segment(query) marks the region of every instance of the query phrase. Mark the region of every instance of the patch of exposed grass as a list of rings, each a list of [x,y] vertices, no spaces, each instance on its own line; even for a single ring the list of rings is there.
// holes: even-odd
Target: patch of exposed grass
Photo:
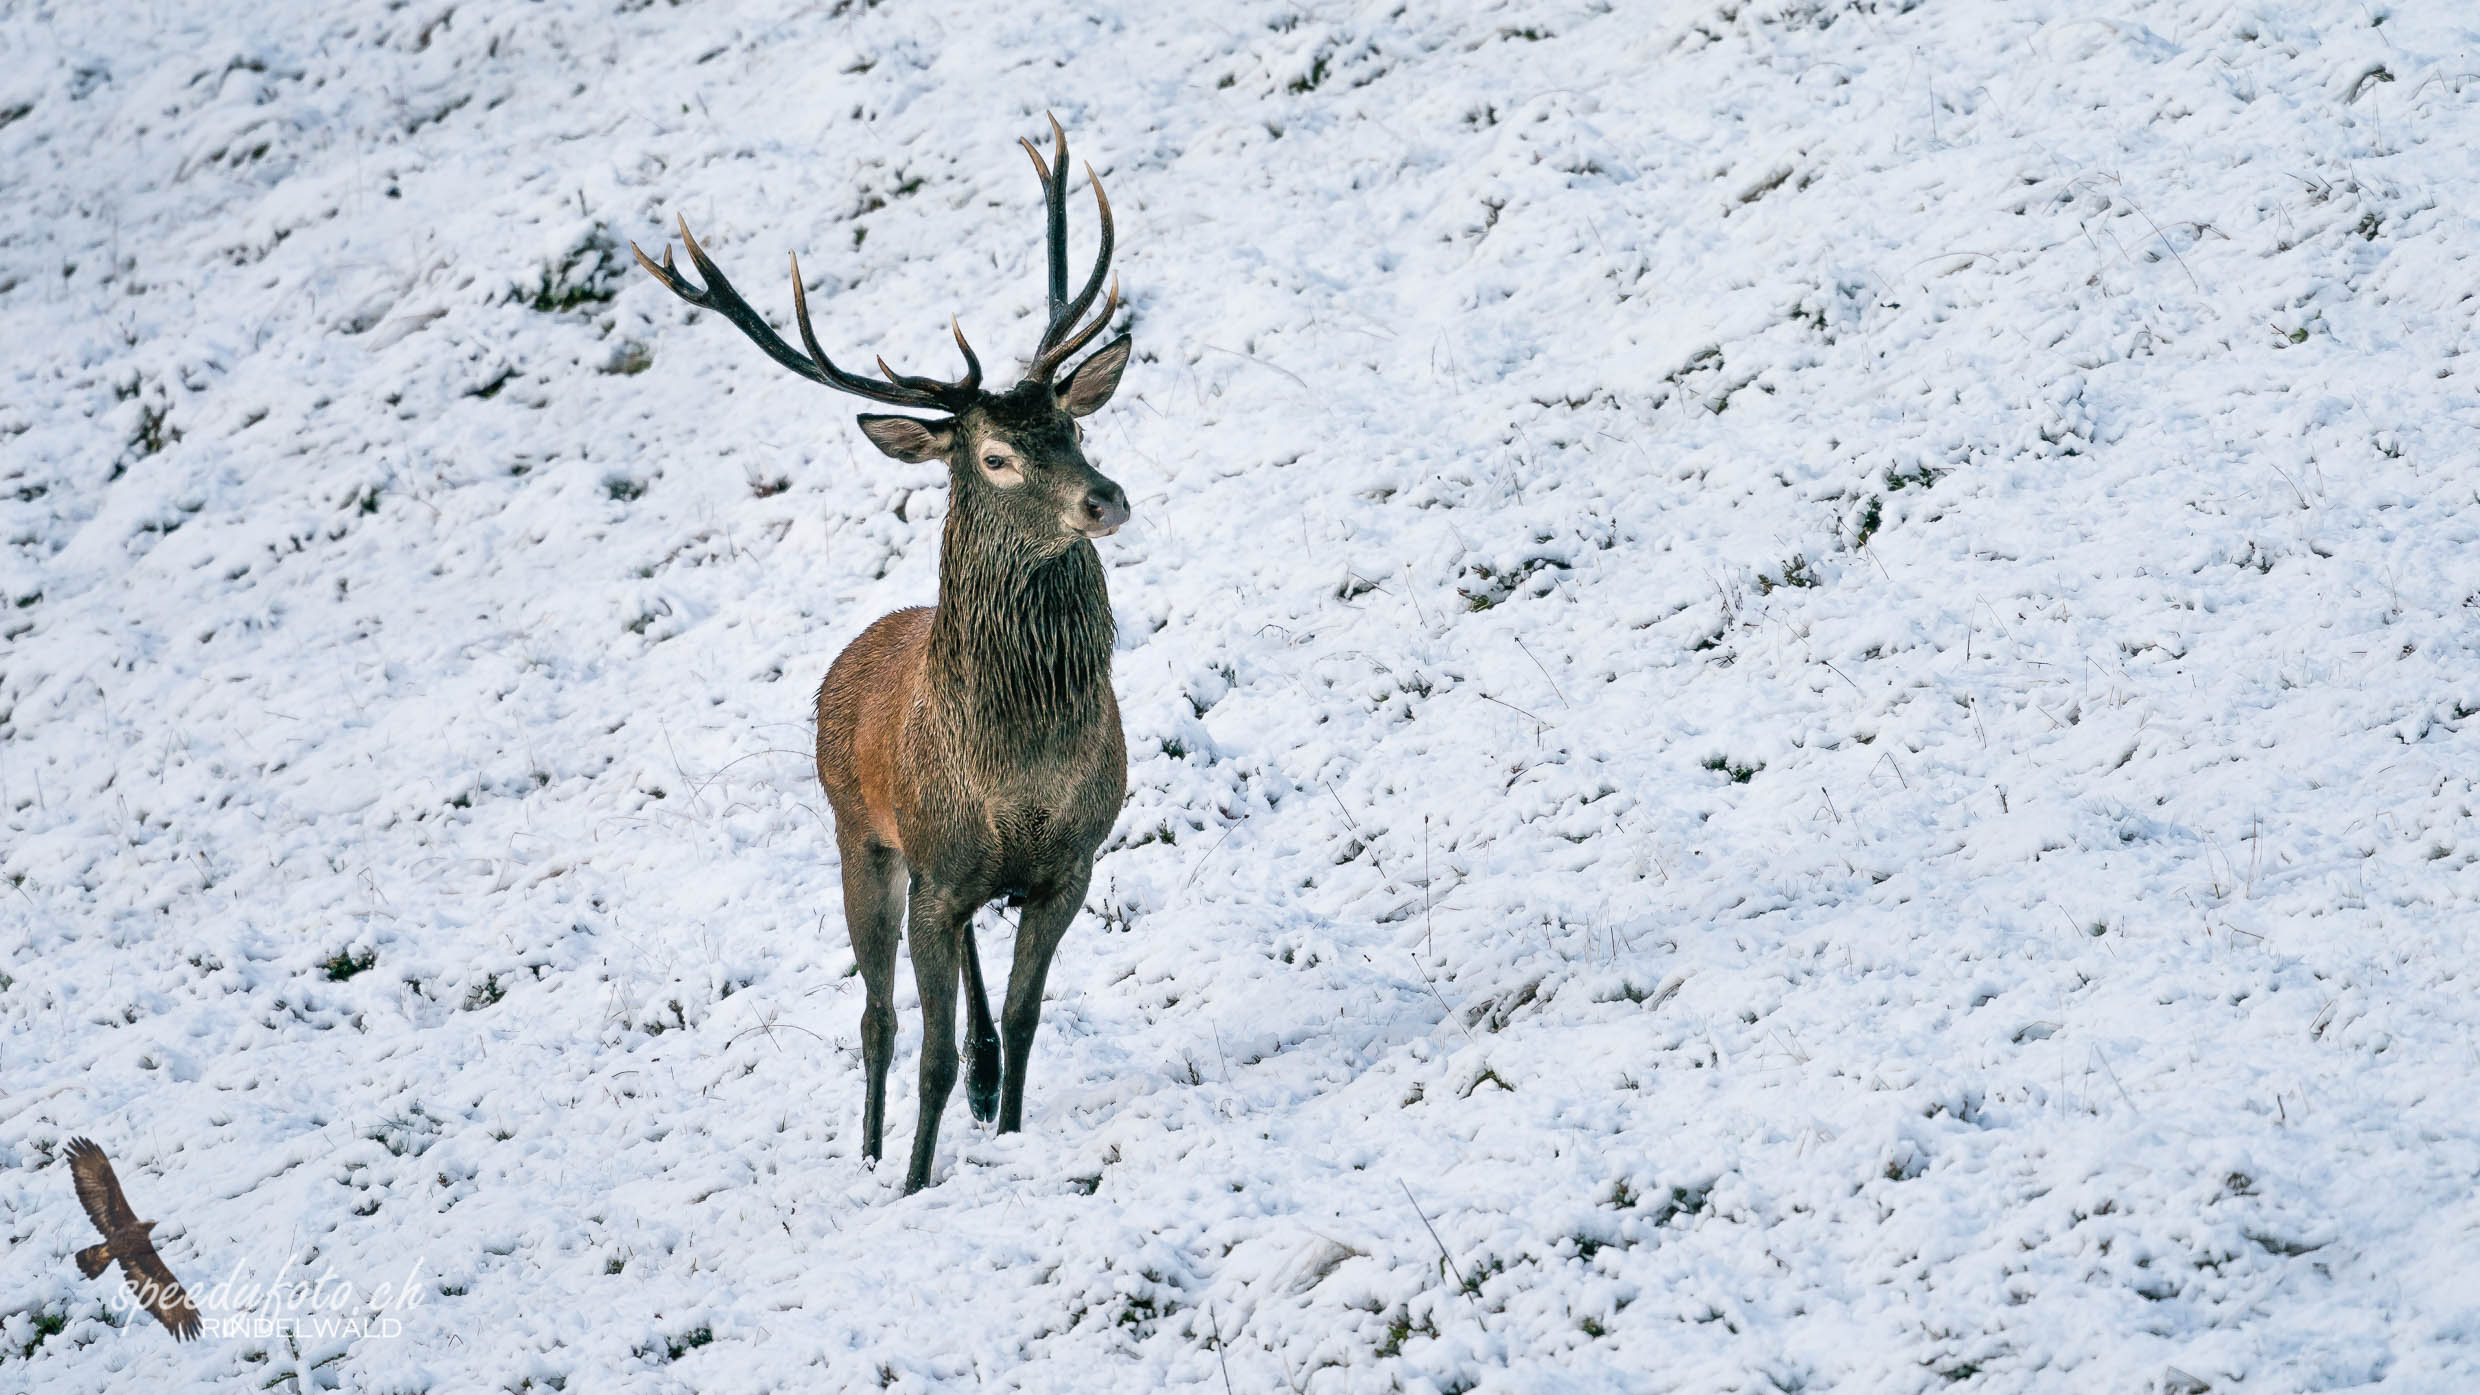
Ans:
[[[1700,763],[1707,770],[1725,774],[1736,784],[1746,784],[1764,767],[1762,762],[1751,764],[1734,762],[1726,755],[1717,753],[1706,758]]]
[[[340,950],[321,965],[329,981],[346,981],[374,966],[376,962],[375,950],[365,949],[357,953],[350,950]]]

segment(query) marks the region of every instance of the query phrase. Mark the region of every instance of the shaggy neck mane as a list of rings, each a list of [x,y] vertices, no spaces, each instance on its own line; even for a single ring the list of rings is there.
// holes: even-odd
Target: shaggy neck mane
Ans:
[[[1039,742],[1048,736],[1073,734],[1100,717],[1109,689],[1109,663],[1115,635],[1102,567],[1093,544],[1081,539],[1061,554],[1042,559],[979,516],[967,497],[957,500],[943,529],[938,605],[928,641],[933,693],[956,694],[968,726],[1013,742]]]

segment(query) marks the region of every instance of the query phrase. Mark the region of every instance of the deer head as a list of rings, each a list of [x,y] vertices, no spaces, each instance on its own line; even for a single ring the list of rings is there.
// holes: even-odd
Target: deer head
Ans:
[[[680,221],[681,240],[706,285],[696,288],[674,270],[668,243],[660,266],[632,243],[638,262],[680,300],[722,314],[778,363],[805,378],[876,402],[942,414],[932,419],[863,413],[856,419],[865,435],[885,454],[908,463],[939,459],[948,465],[955,513],[1005,535],[1020,550],[1044,557],[1116,531],[1130,516],[1125,492],[1086,461],[1078,419],[1097,411],[1113,396],[1132,349],[1130,335],[1115,337],[1060,381],[1058,369],[1107,326],[1117,307],[1115,278],[1099,315],[1077,327],[1101,291],[1113,249],[1112,212],[1099,179],[1086,167],[1099,214],[1099,250],[1089,280],[1072,300],[1067,294],[1067,142],[1053,118],[1054,153],[1048,163],[1031,141],[1021,141],[1040,178],[1047,211],[1048,324],[1023,379],[1004,393],[983,391],[980,363],[956,319],[950,325],[967,370],[961,380],[945,381],[896,373],[880,358],[878,379],[848,373],[831,362],[812,331],[796,254],[791,264],[796,323],[806,354],[788,344],[741,298]]]

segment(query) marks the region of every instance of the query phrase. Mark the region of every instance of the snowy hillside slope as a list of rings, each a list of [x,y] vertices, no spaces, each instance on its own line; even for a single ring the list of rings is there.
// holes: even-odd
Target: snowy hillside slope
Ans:
[[[265,0],[250,6],[15,5],[0,15],[0,590],[0,1389],[1371,1391],[2448,1391],[2480,1384],[2476,715],[2480,708],[2480,402],[2475,402],[2480,21],[2448,4],[1743,3],[1213,7]],[[860,1011],[807,729],[816,678],[869,619],[933,595],[942,476],[868,450],[845,399],[793,378],[626,265],[684,214],[755,304],[788,315],[783,254],[798,249],[829,350],[945,375],[951,312],[996,362],[1039,333],[1038,204],[1019,151],[1050,109],[1109,182],[1139,358],[1088,450],[1133,495],[1136,524],[1107,543],[1133,793],[1052,976],[1021,1135],[998,1138],[949,1107],[937,1185],[912,1199],[858,1160]],[[202,1290],[241,1266],[422,1286],[397,1335],[168,1340],[69,1263],[91,1237],[59,1157],[73,1135],[102,1141],[174,1269]],[[889,1150],[909,1146],[917,1022],[899,1035]]]

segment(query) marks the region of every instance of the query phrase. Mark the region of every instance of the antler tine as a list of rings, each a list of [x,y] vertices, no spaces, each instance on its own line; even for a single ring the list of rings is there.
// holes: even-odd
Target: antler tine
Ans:
[[[680,280],[674,270],[669,243],[665,244],[663,263],[659,266],[631,239],[630,247],[637,261],[648,273],[669,290],[685,299],[689,297],[685,282]]]
[[[897,385],[911,390],[944,394],[952,385],[943,381],[921,376],[901,374],[891,368],[881,355],[876,360],[876,365],[883,377]]]
[[[967,365],[966,377],[953,383],[921,376],[901,374],[891,368],[882,355],[876,358],[876,365],[887,380],[904,388],[936,394],[944,398],[970,395],[978,390],[981,378],[981,367],[977,356],[962,334],[960,322],[951,317],[951,330]]]
[[[796,323],[808,356],[790,346],[734,288],[720,268],[708,257],[691,232],[683,216],[678,222],[681,236],[692,263],[706,284],[701,288],[692,285],[675,269],[668,244],[659,266],[632,242],[631,248],[641,266],[669,291],[690,305],[720,313],[780,365],[809,380],[889,405],[922,409],[956,410],[959,398],[978,388],[978,370],[961,385],[889,374],[884,383],[851,374],[835,365],[818,343],[806,309],[806,296],[795,253],[791,266]]]
[[[686,302],[721,314],[781,365],[803,377],[837,386],[820,364],[792,349],[738,293],[722,270],[708,257],[688,226],[683,215],[677,223],[690,260],[706,284],[696,291],[676,271],[662,278],[667,288]],[[670,268],[669,246],[666,247],[666,270]]]
[[[1043,195],[1046,209],[1046,270],[1049,276],[1049,292],[1046,314],[1054,318],[1065,297],[1064,213],[1050,212],[1054,187],[1053,170],[1030,139],[1020,138],[1019,143],[1034,165]]]
[[[1064,131],[1052,113],[1045,112],[1053,134],[1053,155],[1042,182],[1046,206],[1048,294],[1047,308],[1050,321],[1057,321],[1067,298],[1067,273],[1066,183],[1068,176],[1068,146]],[[1043,163],[1037,154],[1035,162],[1039,171]],[[1032,152],[1031,142],[1027,142],[1028,152]]]
[[[1035,372],[1045,375],[1056,367],[1073,349],[1060,350],[1060,346],[1068,337],[1102,288],[1115,243],[1114,225],[1109,203],[1101,181],[1088,164],[1087,174],[1096,199],[1099,225],[1099,243],[1097,257],[1089,280],[1073,301],[1057,307],[1037,349]],[[1092,329],[1076,337],[1079,344],[1090,338]]]
[[[804,345],[811,357],[821,362],[827,361],[827,356],[817,340],[807,311],[804,282],[798,266],[797,252],[789,252],[790,274],[796,314],[796,324]]]
[[[847,372],[834,365],[819,344],[807,313],[805,290],[796,254],[789,255],[797,325],[806,349],[825,374],[816,379],[846,391],[890,404],[954,410],[957,386],[931,379],[899,375],[888,368],[882,356],[877,362],[886,383],[875,382]]]
[[[951,328],[955,342],[967,365],[967,375],[958,385],[960,391],[969,393],[978,389],[981,378],[981,366],[977,356],[962,332],[959,318],[951,316]]]
[[[1081,349],[1111,322],[1119,300],[1116,275],[1114,276],[1102,312],[1080,330],[1052,348],[1043,352],[1028,370],[1028,377],[1048,380],[1063,362]]]
[[[1114,248],[1114,224],[1110,206],[1102,183],[1088,163],[1086,170],[1097,205],[1099,236],[1097,258],[1088,280],[1075,299],[1060,310],[1045,336],[1047,342],[1065,334],[1091,305],[1101,288]]]

